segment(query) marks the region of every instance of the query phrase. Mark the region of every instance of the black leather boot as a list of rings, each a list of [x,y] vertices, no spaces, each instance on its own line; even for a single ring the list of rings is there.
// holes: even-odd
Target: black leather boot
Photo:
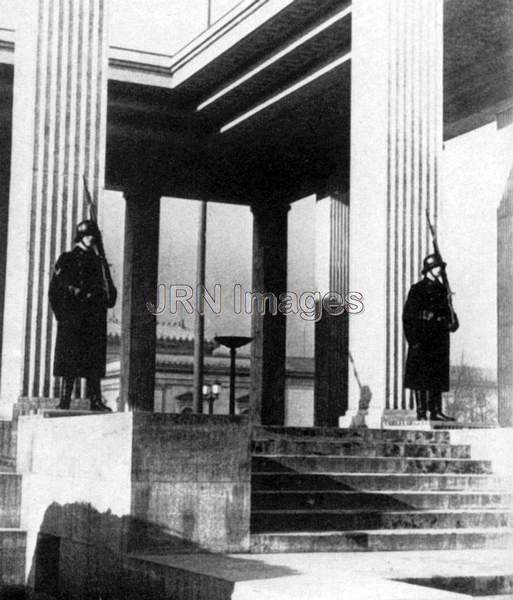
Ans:
[[[427,420],[427,396],[426,391],[422,390],[415,390],[415,396],[417,411],[417,420]]]
[[[73,389],[75,380],[74,377],[62,377],[61,381],[60,390],[60,399],[59,403],[56,407],[57,409],[66,410],[70,409],[71,400],[71,396]]]
[[[87,394],[90,399],[90,410],[97,412],[113,412],[110,408],[102,402],[101,388],[101,384],[99,378],[87,378]]]
[[[430,401],[429,403],[431,416],[431,420],[440,421],[453,421],[456,420],[446,415],[442,411],[442,393],[438,391],[434,391],[429,393]]]
[[[112,412],[112,409],[102,402],[102,400],[97,398],[92,398],[90,402],[90,409],[91,411],[100,412]]]

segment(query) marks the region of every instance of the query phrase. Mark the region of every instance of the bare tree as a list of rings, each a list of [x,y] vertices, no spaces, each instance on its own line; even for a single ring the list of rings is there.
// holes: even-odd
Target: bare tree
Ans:
[[[487,381],[481,369],[467,363],[462,352],[458,364],[451,366],[451,393],[446,400],[449,412],[459,421],[475,423],[492,424],[497,424],[497,409],[496,400],[490,392],[491,382]]]

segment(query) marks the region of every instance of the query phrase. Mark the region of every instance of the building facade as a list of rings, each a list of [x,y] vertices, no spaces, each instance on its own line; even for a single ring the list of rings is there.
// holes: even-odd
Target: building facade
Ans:
[[[168,56],[109,44],[108,0],[38,0],[18,21],[16,29],[0,29],[0,63],[2,118],[0,293],[2,344],[0,391],[3,415],[8,415],[20,397],[51,398],[56,394],[51,368],[56,329],[46,296],[55,258],[71,245],[74,224],[87,214],[81,176],[87,177],[94,196],[101,199],[103,189],[123,191],[125,201],[120,387],[121,404],[137,410],[153,410],[156,346],[156,318],[146,310],[146,302],[157,287],[159,202],[164,195],[251,206],[253,217],[252,289],[256,292],[278,294],[287,291],[287,222],[290,203],[315,193],[316,290],[328,303],[353,290],[366,308],[360,314],[324,315],[315,325],[315,369],[314,424],[337,425],[339,416],[356,412],[361,392],[356,379],[350,376],[349,352],[372,395],[369,410],[375,416],[411,409],[411,400],[402,383],[406,344],[402,333],[401,310],[410,284],[418,278],[422,257],[430,251],[426,208],[436,222],[445,202],[440,187],[444,142],[498,119],[507,125],[512,99],[510,29],[512,10],[509,2],[480,3],[473,0],[390,0],[378,3],[368,0],[312,2],[305,0],[245,0],[178,51]],[[286,411],[286,317],[281,311],[255,311],[252,317],[252,344],[249,372],[250,414],[265,424],[283,424]],[[507,215],[507,192],[500,213],[500,285],[509,290],[511,270],[503,266],[513,243]],[[512,362],[508,360],[512,328],[500,308],[499,386],[509,386]],[[498,388],[503,425],[511,422],[510,397]]]

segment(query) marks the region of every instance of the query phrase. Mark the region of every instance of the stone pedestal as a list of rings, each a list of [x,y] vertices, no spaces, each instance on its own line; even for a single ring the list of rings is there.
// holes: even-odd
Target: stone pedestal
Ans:
[[[27,532],[27,575],[31,584],[39,566],[36,548],[38,535],[54,536],[60,545],[60,558],[55,564],[60,593],[75,598],[124,597],[132,581],[130,571],[126,566],[127,556],[165,549],[170,554],[209,552],[228,553],[249,551],[250,469],[250,429],[243,418],[167,415],[140,412],[61,417],[54,412],[42,417],[21,417],[18,422],[17,469],[23,477],[21,529]]]
[[[350,290],[363,294],[364,312],[350,316],[350,349],[363,385],[368,385],[372,394],[370,410],[400,409],[409,408],[409,395],[403,388],[403,371],[407,348],[402,329],[402,308],[411,283],[419,278],[422,258],[431,248],[426,225],[425,209],[429,208],[435,221],[438,201],[438,165],[442,144],[443,6],[441,0],[387,0],[377,3],[372,0],[355,0],[353,4],[352,31],[351,171],[350,176],[351,213],[350,230]],[[349,407],[356,411],[360,395],[360,387],[354,378],[350,378]]]
[[[86,175],[93,198],[97,198],[103,187],[106,119],[107,37],[105,0],[37,0],[32,11],[25,11],[16,34],[16,67],[14,76],[12,154],[7,251],[7,268],[1,375],[2,412],[6,413],[19,396],[49,397],[53,395],[52,364],[55,335],[55,324],[48,302],[48,288],[53,266],[59,254],[71,246],[75,224],[86,216],[82,175]]]
[[[513,293],[513,169],[510,173],[505,191],[497,213],[498,240],[497,289],[498,325],[497,337],[498,343],[498,419],[501,426],[513,426],[513,305],[512,301]]]
[[[256,300],[252,308],[251,384],[250,398],[252,419],[267,425],[283,425],[285,417],[285,389],[286,329],[286,315],[277,310],[273,310],[273,299],[261,301]],[[287,220],[289,204],[277,204],[264,203],[253,206],[253,272],[252,287],[253,293],[271,295],[276,299],[287,290]]]

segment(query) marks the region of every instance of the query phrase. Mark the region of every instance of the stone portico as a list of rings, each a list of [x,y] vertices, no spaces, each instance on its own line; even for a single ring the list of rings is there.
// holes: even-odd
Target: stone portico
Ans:
[[[264,558],[268,553],[511,548],[513,533],[512,470],[501,451],[511,443],[511,430],[414,428],[390,429],[382,417],[407,414],[412,402],[401,386],[406,347],[401,330],[401,308],[429,245],[425,210],[436,220],[444,198],[439,187],[443,141],[507,116],[512,96],[511,2],[467,0],[324,0],[246,0],[172,57],[109,46],[108,0],[37,0],[16,31],[0,30],[0,143],[7,160],[0,161],[0,311],[2,351],[0,369],[0,487],[0,580],[85,599],[126,593],[126,597],[204,599],[287,597],[312,589],[316,574],[298,574],[298,562]],[[169,196],[250,206],[253,220],[253,291],[279,294],[287,289],[288,217],[292,203],[315,194],[315,285],[321,294],[361,293],[364,309],[360,314],[324,315],[315,326],[314,427],[285,427],[286,321],[284,314],[253,313],[250,367],[250,417],[154,414],[156,319],[145,307],[157,288],[160,198]],[[82,174],[100,202],[103,189],[122,191],[125,201],[120,377],[122,412],[107,416],[54,411],[11,419],[21,397],[50,403],[55,395],[52,367],[55,325],[46,300],[51,269],[59,253],[70,246],[74,224],[86,214]],[[511,425],[511,322],[508,305],[499,306],[499,385],[501,425]],[[511,281],[511,185],[507,186],[499,212],[499,267],[505,291]],[[352,363],[370,392],[369,428],[351,429],[338,426],[342,414],[350,424],[362,394]],[[412,597],[411,581],[385,582],[390,593]],[[419,580],[419,572],[401,565],[401,578]],[[505,588],[512,582],[506,565],[497,575]],[[488,557],[481,553],[485,584]],[[338,566],[337,586],[347,582]],[[363,599],[373,591],[356,586]],[[445,581],[455,576],[447,567]]]
[[[430,244],[426,228],[425,209],[437,217],[442,140],[489,121],[508,99],[506,27],[500,25],[508,6],[496,6],[489,16],[473,2],[388,0],[378,6],[369,0],[323,2],[319,7],[305,0],[244,3],[235,22],[225,17],[171,58],[108,47],[107,0],[62,1],[40,0],[38,9],[13,32],[2,32],[3,128],[8,130],[2,204],[7,247],[1,261],[2,352],[0,397],[4,416],[19,397],[52,398],[55,394],[51,368],[55,328],[46,298],[51,267],[57,255],[70,245],[73,224],[86,214],[81,178],[84,173],[95,196],[104,188],[122,190],[126,199],[121,387],[125,405],[137,410],[153,409],[155,320],[144,304],[157,285],[159,200],[164,195],[251,205],[253,216],[253,290],[278,293],[286,289],[287,213],[291,203],[309,194],[317,194],[317,282],[320,291],[362,292],[365,309],[361,315],[324,318],[316,325],[315,424],[336,426],[339,416],[357,409],[360,392],[355,379],[348,376],[349,349],[372,395],[370,410],[379,419],[384,412],[410,409],[411,401],[401,385],[406,348],[399,319],[404,297]],[[255,313],[252,326],[251,399],[255,421],[280,425],[284,418],[285,354],[285,316]],[[472,71],[487,81],[489,93],[484,98],[468,81],[463,101],[455,66],[470,64],[465,52],[481,20],[497,19],[488,40],[501,50],[472,57]],[[475,14],[469,29],[456,33],[456,24]]]
[[[349,349],[372,393],[371,409],[377,413],[411,408],[401,383],[406,348],[399,319],[404,296],[429,245],[424,210],[429,207],[435,221],[439,199],[440,154],[443,140],[485,122],[507,101],[508,87],[491,78],[490,52],[475,58],[474,71],[488,78],[490,94],[479,103],[471,86],[466,92],[474,101],[463,103],[456,78],[443,80],[443,72],[453,73],[455,62],[465,60],[466,32],[455,34],[455,22],[469,15],[472,3],[432,1],[428,3],[391,0],[377,7],[370,2],[327,2],[318,8],[303,0],[244,4],[236,23],[222,20],[173,57],[157,57],[108,47],[106,1],[41,2],[38,10],[14,34],[4,33],[2,78],[7,83],[4,102],[12,140],[4,168],[11,170],[9,194],[4,173],[2,206],[7,244],[0,273],[4,273],[1,396],[4,415],[19,397],[54,397],[51,367],[55,331],[45,294],[55,257],[70,244],[73,224],[86,214],[81,177],[86,174],[93,193],[98,196],[103,188],[123,190],[126,200],[125,245],[123,296],[122,393],[126,405],[141,410],[151,409],[154,383],[155,320],[145,309],[145,301],[157,283],[159,200],[162,195],[249,204],[253,212],[253,289],[278,293],[286,287],[287,206],[308,194],[317,194],[317,281],[320,289],[334,292],[361,291],[366,311],[356,317],[322,320],[316,327],[315,423],[333,426],[346,410],[356,410],[360,393],[355,380],[347,376]],[[252,361],[252,400],[254,416],[267,424],[284,422],[285,322],[283,315],[254,315]],[[490,38],[505,35],[498,24]],[[507,47],[495,59],[502,67]]]

